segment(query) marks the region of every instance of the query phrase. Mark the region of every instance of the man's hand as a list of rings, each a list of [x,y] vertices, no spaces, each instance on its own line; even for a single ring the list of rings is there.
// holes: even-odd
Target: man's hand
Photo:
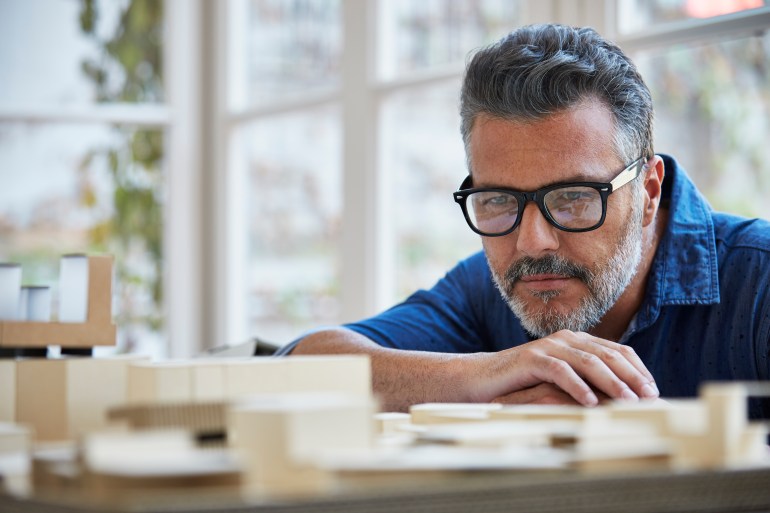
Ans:
[[[533,387],[514,392],[498,397],[491,401],[493,403],[521,405],[526,404],[561,405],[581,405],[576,400],[555,385],[548,383],[542,383]],[[599,399],[601,404],[612,400],[609,397],[599,391],[594,391]]]
[[[586,333],[563,330],[541,339],[497,353],[478,355],[474,398],[481,402],[487,402],[515,392],[530,389],[542,383],[555,385],[578,403],[587,406],[593,406],[599,404],[599,398],[592,388],[613,399],[636,400],[640,398],[650,399],[658,397],[659,393],[652,376],[631,347],[595,337]],[[543,393],[542,388],[527,393],[532,394]]]

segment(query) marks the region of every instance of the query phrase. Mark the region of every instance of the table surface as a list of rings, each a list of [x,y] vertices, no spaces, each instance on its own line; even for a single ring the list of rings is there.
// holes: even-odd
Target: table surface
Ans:
[[[190,512],[260,513],[270,511],[287,513],[378,512],[418,513],[438,511],[453,513],[482,512],[486,513],[519,512],[545,513],[550,512],[589,513],[620,512],[631,513],[666,512],[770,512],[770,468],[747,470],[675,473],[647,473],[592,476],[572,474],[547,475],[527,474],[498,474],[487,472],[453,473],[436,477],[423,485],[417,482],[410,486],[370,488],[307,499],[277,500],[249,504],[233,499],[180,497],[176,500],[150,501],[136,501],[122,509],[113,505],[101,508],[34,497],[24,500],[0,494],[0,511],[27,513],[82,513],[98,511],[139,511],[147,513]]]

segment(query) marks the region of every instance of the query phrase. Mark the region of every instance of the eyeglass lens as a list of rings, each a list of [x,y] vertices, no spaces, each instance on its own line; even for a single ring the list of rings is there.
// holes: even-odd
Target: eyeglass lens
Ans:
[[[594,188],[582,186],[571,186],[551,190],[544,195],[543,200],[546,209],[556,223],[565,228],[572,229],[588,229],[594,227],[601,221],[603,206],[602,198],[600,192]],[[494,234],[502,233],[510,229],[516,222],[519,215],[519,200],[515,195],[500,191],[480,191],[472,194],[468,197],[466,203],[469,215],[476,228],[483,233]]]

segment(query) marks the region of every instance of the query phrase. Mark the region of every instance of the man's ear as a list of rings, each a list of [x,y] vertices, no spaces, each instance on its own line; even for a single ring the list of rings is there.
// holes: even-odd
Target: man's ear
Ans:
[[[646,226],[653,222],[656,213],[660,204],[662,193],[662,185],[665,174],[664,163],[662,158],[655,154],[648,162],[645,168],[644,185],[643,185],[645,193],[644,198],[645,203],[643,213],[643,226]]]

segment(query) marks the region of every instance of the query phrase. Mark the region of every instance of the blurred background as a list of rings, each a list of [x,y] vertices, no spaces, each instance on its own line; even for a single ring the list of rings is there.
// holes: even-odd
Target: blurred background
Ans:
[[[457,110],[460,83],[467,55],[520,25],[546,21],[592,26],[619,44],[636,61],[652,91],[656,108],[656,151],[676,155],[715,208],[747,216],[770,218],[770,6],[763,0],[0,0],[0,261],[23,262],[25,284],[56,284],[59,255],[72,252],[112,253],[116,256],[115,318],[119,325],[119,351],[178,357],[257,336],[281,346],[310,328],[353,320],[370,315],[435,282],[459,260],[482,248],[478,238],[468,229],[451,195],[466,174]]]

